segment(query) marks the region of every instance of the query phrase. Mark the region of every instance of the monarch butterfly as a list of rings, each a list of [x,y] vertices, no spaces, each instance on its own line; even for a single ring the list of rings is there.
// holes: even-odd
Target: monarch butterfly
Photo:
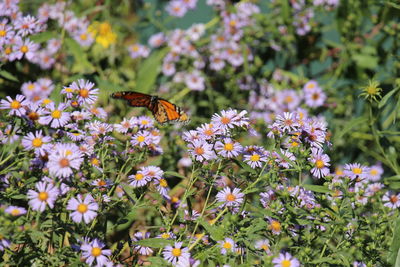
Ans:
[[[116,92],[111,95],[115,99],[122,99],[126,100],[130,106],[137,107],[147,107],[152,113],[155,118],[159,123],[163,123],[172,121],[187,122],[189,121],[187,114],[179,107],[173,104],[166,100],[159,97],[132,91],[124,91],[120,92]]]

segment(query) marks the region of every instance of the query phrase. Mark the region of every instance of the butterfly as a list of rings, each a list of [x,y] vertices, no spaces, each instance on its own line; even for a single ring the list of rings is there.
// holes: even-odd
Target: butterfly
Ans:
[[[159,123],[163,123],[172,121],[185,122],[185,123],[189,121],[189,118],[185,112],[179,107],[160,97],[132,91],[123,91],[121,92],[116,92],[111,95],[112,98],[117,99],[123,99],[127,101],[130,106],[137,107],[147,107],[152,113],[154,117]]]

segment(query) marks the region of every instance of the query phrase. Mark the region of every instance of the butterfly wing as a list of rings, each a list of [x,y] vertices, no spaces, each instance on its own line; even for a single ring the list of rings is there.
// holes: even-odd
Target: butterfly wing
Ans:
[[[146,107],[150,109],[151,105],[152,96],[150,95],[132,91],[124,91],[120,92],[116,92],[111,95],[113,99],[123,99],[127,101],[130,106],[137,107]]]
[[[163,123],[171,121],[175,121],[186,122],[188,121],[188,117],[185,112],[182,111],[180,107],[177,106],[164,99],[158,99],[158,100],[152,111],[155,118],[159,123]]]

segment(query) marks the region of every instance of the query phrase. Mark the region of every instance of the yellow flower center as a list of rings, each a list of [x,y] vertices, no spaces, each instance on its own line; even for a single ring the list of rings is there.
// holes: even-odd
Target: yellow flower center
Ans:
[[[284,267],[290,267],[291,265],[291,261],[289,260],[284,260],[281,262],[281,266]]]
[[[224,149],[227,151],[232,151],[234,147],[232,143],[228,143],[224,145]]]
[[[35,147],[41,147],[43,143],[41,139],[42,138],[34,138],[32,141],[32,145]]]
[[[232,244],[228,242],[224,242],[223,247],[223,248],[227,249],[231,249],[232,248]]]
[[[318,160],[315,162],[315,166],[319,169],[323,168],[324,166],[324,162],[322,160]]]
[[[80,39],[85,41],[86,39],[87,41],[87,34],[84,33],[80,35]]]
[[[18,209],[14,209],[11,211],[11,215],[14,216],[18,216],[20,214],[20,210]]]
[[[143,125],[147,125],[149,122],[146,120],[142,120],[141,123]]]
[[[6,55],[7,55],[11,54],[12,50],[11,47],[6,47],[6,49],[4,51]]]
[[[278,232],[281,230],[281,224],[279,222],[274,220],[274,221],[271,222],[270,227],[273,231]]]
[[[88,205],[82,203],[78,205],[77,210],[78,212],[82,213],[82,214],[87,212],[88,208]]]
[[[138,143],[139,141],[140,143],[145,141],[145,137],[143,136],[138,136],[137,139]]]
[[[268,251],[269,249],[269,247],[265,244],[264,243],[261,247],[263,250]]]
[[[91,161],[92,164],[96,166],[99,166],[100,162],[97,158],[92,158]]]
[[[195,149],[195,153],[199,155],[205,154],[204,153],[204,149],[200,147],[196,148]]]
[[[100,256],[102,251],[101,248],[97,247],[93,247],[91,251],[92,256],[96,257]]]
[[[52,100],[48,99],[44,99],[43,102],[44,105],[46,105],[52,102]]]
[[[54,110],[51,114],[52,117],[56,119],[57,119],[61,118],[61,114],[62,114],[60,110]]]
[[[223,124],[227,124],[230,123],[231,119],[227,117],[223,117],[222,116],[221,121]]]
[[[46,192],[40,192],[38,196],[38,199],[41,201],[46,201],[48,198],[48,193]]]
[[[378,170],[374,169],[371,169],[370,172],[371,175],[377,175],[378,174]]]
[[[166,180],[164,179],[160,179],[159,182],[160,186],[163,187],[167,187],[168,185]]]
[[[236,200],[236,196],[235,195],[230,193],[230,195],[229,193],[226,197],[226,200],[231,202]]]
[[[286,96],[288,97],[284,97],[286,98],[284,99],[286,103],[290,103],[293,102],[293,98],[290,96]]]
[[[144,175],[140,173],[137,173],[135,176],[135,180],[139,181],[143,179],[144,177]]]
[[[139,46],[135,45],[134,44],[131,48],[131,49],[133,52],[137,52],[139,50]]]
[[[19,101],[15,100],[13,100],[10,105],[11,108],[14,109],[19,109],[21,107],[21,103]]]
[[[398,201],[398,197],[396,195],[392,195],[391,197],[390,195],[390,202],[392,203],[396,203]]]
[[[4,30],[0,30],[0,36],[3,37],[6,35],[6,31]]]
[[[253,154],[250,158],[251,161],[255,162],[260,160],[260,155],[256,154]]]
[[[164,239],[166,239],[170,238],[170,234],[168,233],[164,233],[160,236]]]
[[[32,83],[30,83],[30,85],[29,83],[27,87],[28,89],[28,90],[32,91],[35,87],[36,86]]]
[[[106,181],[102,180],[101,179],[98,183],[98,186],[105,186],[107,184]]]
[[[182,253],[180,248],[176,248],[172,249],[172,255],[176,257],[182,256],[181,255]]]
[[[317,93],[313,93],[315,94],[312,94],[312,99],[314,100],[318,100],[320,97],[321,96]]]
[[[28,46],[24,45],[20,48],[20,51],[23,53],[27,53],[29,50]]]
[[[80,89],[79,91],[79,95],[84,98],[87,98],[89,95],[89,90],[85,89]]]
[[[361,174],[362,173],[362,169],[360,168],[354,168],[353,171],[354,174]]]
[[[307,85],[308,90],[309,89],[313,89],[315,86],[315,84],[313,83],[311,83]]]
[[[69,166],[69,160],[66,158],[62,158],[59,162],[60,167],[64,168]]]

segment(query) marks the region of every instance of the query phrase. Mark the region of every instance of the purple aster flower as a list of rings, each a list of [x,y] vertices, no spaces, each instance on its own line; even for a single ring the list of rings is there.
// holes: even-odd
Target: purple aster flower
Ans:
[[[70,121],[70,113],[65,111],[64,111],[67,107],[68,106],[64,103],[60,103],[58,107],[56,108],[54,103],[52,102],[47,105],[43,116],[39,118],[39,123],[43,125],[49,125],[53,128],[58,128],[62,127]]]
[[[14,21],[14,28],[19,31],[17,33],[23,37],[29,35],[31,35],[40,31],[40,25],[35,17],[31,16],[32,15],[27,15],[27,16],[19,18]]]
[[[267,162],[266,152],[262,147],[254,146],[249,146],[244,148],[244,162],[251,166],[251,168],[261,167],[263,166],[263,162]]]
[[[223,157],[229,158],[236,157],[242,152],[243,148],[240,143],[237,142],[232,140],[231,138],[225,138],[224,137],[223,142],[219,141],[216,142],[214,148],[219,152],[217,153]]]
[[[163,255],[164,259],[170,262],[174,265],[176,265],[178,261],[181,261],[183,257],[184,258],[190,258],[189,248],[182,248],[182,242],[175,242],[174,246],[169,245],[165,247],[163,251]]]
[[[400,194],[396,194],[392,192],[388,191],[389,192],[386,192],[382,198],[382,200],[384,203],[385,201],[384,206],[388,207],[392,209],[395,209],[400,207]]]
[[[382,175],[384,171],[381,165],[382,164],[377,164],[368,168],[368,179],[371,181],[375,182],[380,180]]]
[[[234,188],[233,190],[228,187],[226,187],[221,191],[217,193],[216,197],[217,201],[222,203],[219,208],[228,207],[236,207],[240,206],[243,202],[244,198],[245,195],[243,194],[239,188]]]
[[[205,80],[204,77],[201,76],[199,71],[194,71],[194,72],[186,74],[185,79],[185,83],[188,88],[195,91],[203,91],[205,88],[205,83],[204,85]]]
[[[276,156],[276,160],[275,160],[281,167],[285,168],[289,168],[291,164],[290,163],[288,160],[293,161],[297,160],[293,153],[290,152],[286,150],[280,149],[281,155],[275,152],[274,155]]]
[[[105,244],[98,239],[95,239],[91,242],[88,240],[82,244],[80,248],[82,251],[82,255],[86,260],[85,262],[90,265],[93,265],[95,261],[96,262],[96,266],[105,266],[111,263],[112,263],[109,259],[108,257],[112,254],[111,250],[107,249],[104,249],[105,245]]]
[[[163,196],[168,196],[169,189],[168,184],[166,180],[167,179],[162,178],[160,179],[156,179],[154,182],[155,187],[156,185],[156,190]]]
[[[91,122],[86,124],[85,127],[90,131],[91,135],[99,136],[100,135],[104,135],[108,133],[113,131],[113,129],[112,125],[107,123],[96,120],[96,121]]]
[[[140,170],[134,175],[132,175],[128,176],[129,182],[130,182],[129,184],[134,187],[141,187],[147,184],[151,179],[151,177],[145,174],[147,173],[142,170]]]
[[[264,250],[266,253],[271,254],[270,249],[270,244],[268,239],[261,239],[263,240],[259,240],[255,242],[255,248],[257,249]]]
[[[142,57],[147,58],[150,53],[150,49],[147,47],[143,45],[139,44],[135,44],[128,47],[128,51],[130,55],[130,57],[134,59],[137,58]]]
[[[350,178],[351,179],[357,179],[362,180],[368,177],[367,167],[362,165],[358,163],[353,163],[349,164],[346,164],[344,168],[344,174]]]
[[[22,145],[25,149],[26,150],[31,150],[33,149],[37,155],[45,155],[46,151],[49,150],[50,146],[52,146],[48,143],[53,139],[49,136],[45,136],[42,134],[42,130],[40,130],[33,133],[31,132],[26,135],[28,136],[23,137],[22,142],[21,140]]]
[[[226,238],[223,240],[218,241],[218,243],[221,249],[221,253],[222,255],[226,255],[227,253],[231,253],[235,251],[236,247],[236,245],[233,239],[230,238]]]
[[[329,170],[328,166],[330,166],[329,162],[330,160],[329,156],[323,153],[322,149],[316,148],[312,148],[311,150],[312,152],[311,157],[307,159],[312,163],[314,167],[311,170],[312,175],[317,178],[321,178],[326,176],[329,174]]]
[[[278,127],[282,132],[291,132],[295,131],[295,132],[299,131],[299,125],[294,114],[295,113],[286,112],[282,115],[284,116],[278,115],[276,120],[273,125],[274,126]]]
[[[150,145],[152,143],[152,139],[149,132],[144,130],[145,131],[140,131],[136,133],[136,134],[132,136],[131,141],[132,145],[136,146],[143,147]]]
[[[132,117],[129,119],[124,118],[119,124],[114,124],[114,129],[118,132],[122,133],[126,133],[130,130],[134,128],[137,122],[135,117]]]
[[[37,55],[37,51],[39,48],[39,44],[37,44],[32,41],[28,38],[27,37],[24,41],[20,38],[16,38],[15,46],[14,46],[12,54],[10,56],[10,60],[12,61],[16,59],[20,60],[24,55],[27,60],[32,61],[35,57]]]
[[[80,167],[83,161],[83,156],[81,152],[77,146],[72,144],[57,144],[51,152],[49,156],[49,160],[47,164],[50,174],[60,178],[67,178],[73,174],[73,169],[79,170]]]
[[[186,14],[187,10],[187,8],[186,6],[182,4],[182,1],[176,0],[171,0],[166,7],[166,11],[170,14],[169,15],[177,17],[182,17]]]
[[[17,95],[15,99],[13,99],[9,96],[6,97],[6,101],[4,98],[0,102],[0,109],[8,109],[10,110],[8,114],[11,115],[15,115],[20,117],[24,115],[25,115],[26,111],[25,106],[28,105],[29,101],[25,99],[25,96],[21,95]]]
[[[212,145],[202,140],[194,140],[192,143],[188,144],[189,152],[195,160],[201,162],[206,161],[212,159],[214,159],[216,156],[213,150],[212,149]]]
[[[37,190],[37,191],[30,189],[27,194],[28,199],[30,199],[29,202],[30,207],[31,206],[32,210],[37,210],[41,212],[45,210],[47,204],[50,208],[54,208],[54,203],[56,200],[59,194],[59,189],[57,188],[52,184],[47,183],[43,182],[38,182],[35,186]]]
[[[0,236],[0,251],[4,251],[5,249],[10,247],[11,243],[9,240],[5,238],[1,235]]]
[[[78,97],[77,100],[79,104],[86,104],[90,105],[94,104],[97,100],[98,96],[96,95],[100,92],[98,88],[93,88],[95,84],[89,81],[83,79],[79,79],[78,82],[73,82],[70,86],[71,89],[74,90]]]
[[[154,252],[153,251],[151,248],[139,245],[134,245],[134,250],[138,252],[139,252],[140,255],[149,255]],[[150,237],[150,232],[144,232],[146,233],[138,232],[136,234],[135,232],[133,239],[131,239],[135,242],[146,239]]]
[[[323,105],[327,97],[325,93],[323,92],[321,88],[317,87],[313,87],[315,88],[309,89],[305,92],[304,97],[306,105],[312,108],[314,108],[319,107]]]
[[[280,253],[278,257],[274,258],[272,262],[274,265],[274,267],[300,267],[300,262],[290,254],[288,252],[284,253],[286,254]]]
[[[86,195],[85,199],[83,199],[82,195],[78,194],[76,198],[71,198],[68,202],[66,209],[69,210],[74,211],[70,214],[71,220],[77,223],[81,223],[83,219],[86,224],[87,224],[93,220],[97,215],[98,205],[91,195],[89,194]]]
[[[25,208],[16,206],[10,206],[5,209],[5,212],[15,217],[18,216],[19,216],[23,215],[27,213],[27,210]]]

